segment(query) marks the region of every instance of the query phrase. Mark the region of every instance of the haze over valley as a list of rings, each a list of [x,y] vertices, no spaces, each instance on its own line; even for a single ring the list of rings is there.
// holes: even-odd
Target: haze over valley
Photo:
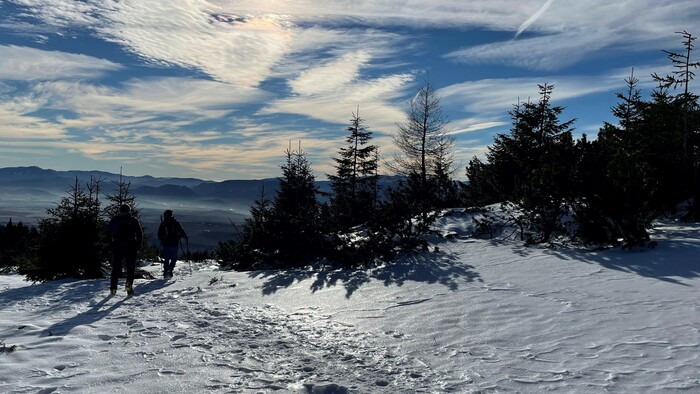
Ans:
[[[171,209],[188,233],[190,250],[213,249],[219,241],[232,238],[235,230],[232,224],[240,224],[249,213],[249,207],[255,199],[260,197],[261,187],[265,188],[269,198],[277,187],[277,179],[249,180],[235,180],[216,182],[192,178],[161,178],[146,176],[124,176],[124,180],[131,183],[130,190],[136,197],[137,208],[141,210],[141,222],[152,243],[164,209]],[[120,174],[97,171],[57,171],[35,167],[9,167],[0,169],[0,223],[5,225],[11,218],[13,222],[21,221],[27,225],[36,225],[41,218],[47,217],[46,209],[53,207],[66,195],[77,179],[81,187],[85,187],[91,176],[102,181],[103,193],[113,193]],[[106,200],[102,199],[104,208]]]

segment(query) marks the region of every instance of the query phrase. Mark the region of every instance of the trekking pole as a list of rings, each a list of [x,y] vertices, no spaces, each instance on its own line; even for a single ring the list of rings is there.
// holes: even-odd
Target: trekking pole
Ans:
[[[192,269],[192,262],[190,258],[189,242],[187,237],[186,239],[187,255],[187,256],[189,263],[190,270],[190,274],[192,274],[193,270]]]

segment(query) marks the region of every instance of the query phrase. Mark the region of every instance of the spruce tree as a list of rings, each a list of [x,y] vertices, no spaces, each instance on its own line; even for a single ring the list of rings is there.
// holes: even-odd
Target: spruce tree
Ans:
[[[359,116],[359,106],[357,113],[353,113],[353,117],[350,121],[350,126],[346,129],[349,133],[345,140],[348,145],[338,150],[339,157],[333,159],[335,163],[336,174],[332,175],[328,174],[333,192],[331,199],[330,210],[336,228],[345,229],[365,222],[373,216],[376,202],[376,194],[378,178],[377,173],[378,147],[371,144],[372,134],[365,126],[365,120]]]
[[[276,245],[277,241],[273,236],[273,201],[268,198],[263,185],[261,189],[260,197],[256,199],[250,209],[250,216],[244,220],[238,239],[233,247],[233,254],[226,259],[233,264],[234,268],[241,270],[255,269],[260,264],[268,261],[270,257],[277,247]]]
[[[102,267],[109,257],[107,251],[105,239],[105,229],[106,225],[101,215],[100,203],[98,197],[99,181],[92,178],[86,187],[81,186],[77,178],[68,191],[68,196],[62,198],[56,207],[46,209],[49,217],[39,220],[39,238],[38,255],[31,261],[21,268],[20,272],[26,275],[29,281],[47,281],[65,277],[86,278],[98,278],[103,277]]]
[[[656,73],[651,76],[659,83],[660,88],[671,88],[675,90],[681,87],[681,92],[673,97],[674,104],[682,111],[679,117],[682,123],[677,126],[681,133],[683,166],[681,170],[681,183],[675,186],[692,202],[688,213],[685,217],[686,220],[700,220],[700,152],[700,139],[697,132],[700,127],[700,108],[698,104],[698,95],[690,91],[690,83],[695,77],[694,70],[700,67],[700,61],[692,61],[692,52],[694,48],[694,41],[698,38],[684,30],[676,33],[683,37],[684,52],[663,51],[671,62],[674,69],[670,75],[660,76]]]
[[[281,167],[283,176],[279,179],[279,188],[272,207],[271,241],[275,243],[275,264],[279,267],[301,266],[320,252],[322,244],[321,240],[322,236],[318,225],[319,207],[317,199],[318,190],[315,179],[306,155],[299,144],[298,150],[287,149],[285,153],[286,161]]]
[[[124,178],[120,169],[119,179],[112,182],[115,187],[115,192],[111,193],[106,193],[105,196],[108,202],[107,206],[103,209],[108,218],[110,218],[119,215],[121,205],[126,204],[130,206],[132,214],[138,218],[140,218],[140,214],[141,210],[137,208],[136,197],[131,191],[131,182]]]
[[[540,100],[536,103],[528,102],[518,103],[510,113],[513,124],[510,135],[500,134],[495,138],[494,144],[488,148],[486,164],[473,159],[467,171],[474,186],[467,186],[467,190],[475,201],[490,202],[499,201],[516,203],[525,213],[527,222],[533,232],[530,242],[547,242],[559,229],[559,222],[566,211],[574,193],[573,174],[575,164],[574,147],[571,127],[574,121],[559,122],[559,117],[563,111],[563,107],[552,106],[550,102],[553,86],[548,84],[540,85]]]
[[[26,262],[34,251],[38,237],[38,232],[36,228],[26,226],[20,221],[16,225],[10,217],[6,225],[0,227],[0,273],[12,271]]]
[[[664,88],[676,88],[680,86],[683,90],[676,98],[680,103],[683,109],[683,131],[682,133],[683,157],[686,162],[690,160],[689,137],[690,127],[689,123],[690,113],[693,107],[697,106],[698,95],[694,94],[689,90],[689,86],[695,75],[693,70],[700,67],[700,61],[691,62],[692,51],[694,47],[693,41],[698,38],[684,30],[676,33],[682,35],[684,40],[683,44],[685,48],[685,53],[667,51],[663,51],[672,62],[674,69],[671,75],[661,76],[655,73],[651,76]]]

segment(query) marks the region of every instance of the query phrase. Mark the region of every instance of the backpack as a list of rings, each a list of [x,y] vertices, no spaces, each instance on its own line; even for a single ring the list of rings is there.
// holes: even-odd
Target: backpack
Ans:
[[[172,245],[176,244],[180,240],[181,236],[176,219],[167,219],[163,221],[160,227],[162,231],[159,231],[159,238],[167,245]]]
[[[114,218],[111,227],[112,238],[115,244],[123,246],[134,244],[137,237],[133,217],[129,215],[121,215]]]

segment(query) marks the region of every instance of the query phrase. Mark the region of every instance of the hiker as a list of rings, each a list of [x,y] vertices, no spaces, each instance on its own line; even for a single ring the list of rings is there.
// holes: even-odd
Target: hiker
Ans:
[[[133,295],[133,284],[135,272],[136,260],[136,255],[142,244],[143,238],[143,233],[141,225],[138,219],[131,214],[131,207],[127,204],[122,204],[119,209],[120,213],[111,219],[108,225],[108,231],[111,241],[113,256],[110,287],[110,293],[115,296],[117,289],[118,279],[122,269],[122,264],[125,263],[126,267],[126,278],[125,289],[128,295]]]
[[[157,234],[162,246],[162,258],[164,259],[163,268],[163,278],[170,278],[173,276],[173,272],[178,256],[178,246],[181,238],[188,240],[188,237],[181,225],[174,217],[172,210],[164,210],[164,219],[161,223]]]

